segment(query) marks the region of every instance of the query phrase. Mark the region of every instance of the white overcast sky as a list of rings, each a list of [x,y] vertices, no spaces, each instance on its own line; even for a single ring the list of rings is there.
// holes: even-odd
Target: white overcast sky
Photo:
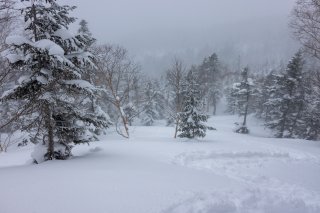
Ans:
[[[189,56],[200,52],[207,54],[214,51],[223,52],[224,46],[237,44],[240,52],[245,56],[253,45],[256,52],[260,47],[264,49],[274,43],[278,53],[277,58],[288,53],[291,44],[288,26],[288,17],[296,0],[98,0],[63,0],[61,2],[78,6],[74,14],[78,19],[87,19],[91,30],[100,43],[107,43],[120,44],[129,50],[131,54],[135,55],[143,61],[147,57],[163,57],[167,54],[188,56],[192,62],[197,62],[197,56]],[[271,49],[270,55],[274,55]]]

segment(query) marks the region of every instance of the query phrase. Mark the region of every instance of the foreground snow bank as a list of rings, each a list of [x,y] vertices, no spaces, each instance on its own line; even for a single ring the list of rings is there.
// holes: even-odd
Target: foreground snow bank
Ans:
[[[75,147],[73,159],[66,161],[56,161],[48,162],[38,165],[31,165],[29,161],[32,150],[30,147],[0,155],[0,171],[2,183],[0,197],[1,213],[41,213],[70,212],[85,213],[89,212],[102,213],[108,212],[153,213],[245,213],[250,212],[287,213],[320,213],[320,143],[300,140],[276,139],[272,138],[255,122],[250,135],[242,135],[231,132],[237,118],[230,116],[218,116],[210,120],[210,125],[216,127],[218,131],[209,131],[206,139],[198,140],[172,139],[173,129],[169,127],[132,127],[131,132],[131,139],[127,140],[119,137],[114,134],[108,134],[102,141],[94,143],[89,147],[85,145]]]

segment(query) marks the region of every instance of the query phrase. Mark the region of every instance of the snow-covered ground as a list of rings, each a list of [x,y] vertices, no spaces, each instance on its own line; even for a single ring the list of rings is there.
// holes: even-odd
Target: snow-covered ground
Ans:
[[[74,157],[67,161],[52,161],[37,165],[31,165],[29,160],[32,147],[26,147],[0,154],[0,213],[157,213],[253,213],[265,212],[272,213],[320,213],[320,142],[271,138],[254,119],[250,120],[251,135],[241,135],[232,132],[236,118],[232,116],[218,116],[210,119],[210,124],[218,129],[209,132],[204,140],[172,139],[174,128],[161,126],[149,127],[132,127],[130,140],[124,139],[113,133],[106,135],[100,142],[74,147]]]

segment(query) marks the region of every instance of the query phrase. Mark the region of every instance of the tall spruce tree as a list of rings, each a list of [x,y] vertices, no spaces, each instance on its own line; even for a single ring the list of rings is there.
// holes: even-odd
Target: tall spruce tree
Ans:
[[[238,105],[239,107],[238,101],[236,95],[238,91],[238,83],[234,83],[232,86],[226,89],[226,95],[227,107],[225,112],[230,114],[235,115],[238,111],[239,113]]]
[[[276,75],[275,74],[273,70],[272,72],[265,76],[261,77],[258,81],[256,98],[257,98],[254,104],[256,109],[255,112],[256,112],[256,116],[261,119],[267,120],[269,116],[269,112],[272,110],[272,106],[266,105],[267,102],[276,91],[275,90],[274,84]]]
[[[145,103],[143,107],[143,111],[141,114],[141,121],[143,125],[147,126],[151,126],[153,125],[155,120],[159,118],[159,113],[157,110],[157,105],[160,105],[157,102],[158,91],[155,90],[154,86],[151,81],[148,81],[147,83],[144,91]]]
[[[305,105],[304,110],[302,114],[301,120],[297,126],[297,130],[296,131],[299,136],[300,137],[309,140],[316,140],[320,139],[320,72],[318,71],[313,71],[307,74],[309,75],[307,76],[305,81],[306,89]]]
[[[103,125],[89,125],[89,130],[94,138],[97,140],[99,135],[102,133],[106,126],[112,125],[109,115],[100,107],[103,105],[100,97],[102,96],[102,90],[97,89],[93,90],[94,94],[82,100],[81,105],[85,106],[86,112],[86,117],[90,117],[94,120],[104,120],[108,122]],[[92,51],[93,46],[96,40],[92,35],[91,31],[89,29],[88,22],[85,20],[81,20],[79,25],[78,33],[75,38],[83,44],[83,51],[88,52]],[[97,67],[94,65],[88,63],[83,66],[82,73],[82,79],[88,81],[91,85],[96,85],[97,80],[96,79]],[[91,58],[96,65],[96,61],[94,57]]]
[[[177,137],[186,138],[205,137],[207,128],[208,128],[204,123],[207,122],[208,116],[202,113],[203,104],[200,98],[200,94],[199,85],[196,80],[196,76],[192,69],[190,70],[187,75],[185,83],[183,86],[183,108],[182,112],[178,113],[179,122],[178,127],[178,132],[180,132]]]
[[[243,121],[241,125],[236,131],[237,133],[248,134],[249,132],[248,128],[247,127],[247,117],[250,104],[250,99],[252,95],[252,89],[253,83],[252,79],[248,77],[249,71],[249,69],[250,68],[246,67],[242,70],[241,75],[241,82],[235,84],[234,87],[235,92],[234,95],[236,99],[236,102],[238,106],[239,114],[241,116],[243,116]]]
[[[305,106],[305,87],[303,81],[303,59],[302,54],[299,50],[295,55],[290,61],[284,74],[274,75],[274,81],[273,86],[268,87],[271,93],[270,97],[266,103],[265,102],[265,107],[269,109],[268,115],[266,118],[266,126],[276,131],[276,137],[282,138],[283,137],[294,137],[298,126],[301,119],[302,113]]]
[[[78,32],[77,39],[83,42],[85,45],[84,49],[87,50],[97,41],[95,40],[97,39],[93,38],[91,31],[89,29],[88,22],[85,20],[81,20],[79,23],[79,27]]]
[[[217,54],[213,53],[212,55],[204,59],[203,63],[198,67],[198,73],[199,77],[198,78],[200,85],[201,90],[201,94],[204,98],[206,101],[205,100],[206,108],[207,112],[209,112],[210,107],[213,107],[213,115],[217,114],[216,113],[217,105],[219,100],[220,100],[222,92],[221,75],[221,67]]]
[[[71,151],[72,145],[87,142],[92,140],[92,136],[88,131],[88,125],[104,127],[109,126],[105,116],[102,112],[99,119],[93,118],[86,113],[80,100],[88,96],[94,96],[96,88],[87,81],[82,79],[83,68],[89,65],[94,66],[92,59],[92,55],[84,50],[87,45],[73,35],[68,30],[68,25],[76,20],[68,15],[75,7],[66,5],[61,6],[54,0],[32,0],[29,5],[21,9],[26,26],[24,36],[12,36],[7,38],[7,44],[11,46],[6,52],[6,56],[11,64],[11,66],[21,70],[21,76],[16,87],[6,93],[3,97],[4,100],[16,99],[28,102],[33,112],[32,121],[28,123],[25,127],[32,135],[34,140],[38,145],[33,155],[35,162],[39,163],[45,160],[60,159],[66,159],[71,156]]]

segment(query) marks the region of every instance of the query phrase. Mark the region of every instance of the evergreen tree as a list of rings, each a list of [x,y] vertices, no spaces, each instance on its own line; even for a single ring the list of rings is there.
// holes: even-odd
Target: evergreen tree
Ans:
[[[303,83],[303,59],[300,51],[295,54],[295,55],[289,63],[286,70],[284,74],[275,75],[273,85],[269,89],[270,93],[271,91],[270,97],[266,103],[265,102],[265,107],[269,109],[268,115],[266,118],[266,126],[276,131],[276,137],[282,138],[283,137],[293,137],[301,120],[302,113],[305,106],[304,104],[305,98],[305,87]]]
[[[95,95],[92,95],[87,98],[83,99],[81,104],[85,106],[86,112],[86,117],[90,117],[94,120],[103,120],[107,121],[106,125],[89,125],[89,131],[91,132],[92,136],[96,140],[98,140],[98,137],[105,128],[107,126],[111,125],[110,118],[108,114],[101,108],[102,104],[100,99],[102,90],[98,89],[93,91]],[[89,29],[87,20],[81,20],[79,24],[80,26],[78,30],[78,33],[75,38],[83,44],[82,50],[89,53],[92,49],[92,47],[96,41]],[[84,64],[82,71],[82,78],[90,83],[90,84],[95,85],[96,83],[96,79],[97,67],[90,64]],[[96,65],[96,61],[94,57],[92,57],[93,61]]]
[[[242,125],[235,131],[238,133],[248,134],[249,132],[248,128],[247,127],[247,117],[250,104],[250,99],[252,95],[252,89],[253,83],[252,79],[248,77],[249,72],[249,68],[247,67],[243,69],[241,73],[241,77],[242,79],[240,83],[236,83],[234,86],[234,91],[235,91],[234,95],[236,99],[236,102],[238,106],[239,114],[241,117],[242,115],[244,119]]]
[[[233,115],[237,113],[239,111],[238,108],[239,105],[238,104],[236,95],[238,91],[238,84],[236,83],[232,85],[232,87],[226,89],[226,95],[227,107],[226,112],[231,114]]]
[[[107,127],[108,123],[104,113],[100,113],[99,119],[94,118],[87,114],[81,101],[87,96],[91,97],[95,94],[96,88],[87,81],[82,79],[83,68],[89,65],[94,66],[92,55],[84,50],[85,44],[74,36],[68,31],[68,25],[76,20],[68,15],[76,7],[70,6],[61,6],[54,0],[33,0],[30,6],[26,6],[21,9],[26,24],[24,36],[14,36],[7,38],[7,42],[10,47],[6,52],[6,56],[13,67],[17,68],[22,71],[19,83],[15,88],[7,92],[2,100],[7,100],[14,99],[26,101],[33,112],[32,121],[25,127],[33,136],[33,141],[39,143],[33,155],[35,162],[39,163],[44,160],[61,159],[67,159],[71,154],[72,144],[77,144],[87,142],[93,139],[91,134],[88,131],[88,126],[91,125],[102,127]]]
[[[320,137],[320,72],[318,71],[313,71],[309,73],[307,78],[305,82],[306,88],[305,108],[302,114],[301,122],[297,125],[297,129],[296,131],[299,136],[308,140],[318,140]]]
[[[157,103],[155,102],[155,98],[156,92],[153,87],[152,83],[149,81],[146,86],[145,93],[145,104],[144,109],[142,113],[141,120],[142,124],[148,126],[152,126],[155,120],[157,119],[158,115],[156,108]]]
[[[266,105],[267,101],[272,97],[270,96],[276,92],[274,87],[275,77],[276,76],[274,72],[272,72],[267,75],[263,77],[261,77],[258,81],[257,91],[255,104],[255,108],[256,116],[259,118],[264,119],[268,119],[270,110],[272,110],[272,108],[268,105]]]
[[[202,102],[200,98],[200,94],[199,85],[196,80],[196,76],[192,70],[187,75],[183,91],[183,108],[182,112],[178,113],[179,121],[178,130],[179,134],[178,137],[185,138],[205,137],[207,128],[208,128],[204,123],[207,122],[208,116],[202,113]]]
[[[85,20],[81,20],[79,24],[80,26],[78,30],[78,32],[77,39],[81,41],[87,46],[84,49],[86,50],[92,46],[96,41],[95,37],[94,39],[91,32],[89,29],[88,24],[89,23]]]
[[[209,109],[212,105],[213,109],[213,115],[217,114],[216,113],[217,105],[219,100],[220,100],[222,93],[221,88],[222,90],[221,79],[221,67],[217,54],[213,53],[212,55],[207,58],[204,59],[203,63],[199,66],[198,71],[198,75],[199,75],[198,79],[200,84],[201,91],[201,95],[206,99],[206,104],[207,112],[209,112]]]
[[[161,85],[159,81],[155,80],[152,85],[153,85],[154,89],[155,96],[154,94],[155,109],[157,113],[157,119],[165,119],[165,104],[166,106],[164,91],[164,85]]]
[[[144,93],[144,104],[143,111],[141,116],[141,120],[142,124],[147,126],[151,126],[153,125],[155,120],[158,120],[163,118],[164,117],[163,113],[164,109],[164,101],[163,103],[164,98],[159,89],[159,86],[157,82],[148,81],[145,88]]]

